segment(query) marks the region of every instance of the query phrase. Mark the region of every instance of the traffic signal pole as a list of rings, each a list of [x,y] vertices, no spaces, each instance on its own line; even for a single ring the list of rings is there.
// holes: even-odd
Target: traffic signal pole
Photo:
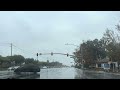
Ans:
[[[37,61],[38,59],[38,52],[37,54]]]

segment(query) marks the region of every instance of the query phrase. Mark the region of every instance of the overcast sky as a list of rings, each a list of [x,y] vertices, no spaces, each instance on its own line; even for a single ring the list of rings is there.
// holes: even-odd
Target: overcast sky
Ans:
[[[0,14],[0,54],[4,56],[10,55],[10,45],[4,43],[12,43],[18,47],[24,50],[24,51],[21,50],[14,47],[13,48],[13,54],[20,54],[24,56],[24,57],[28,57],[36,59],[36,53],[47,53],[54,52],[67,53],[72,54],[76,47],[68,45],[70,46],[65,45],[66,43],[78,45],[82,42],[82,40],[94,39],[96,38],[100,39],[107,28],[111,29],[115,29],[115,24],[119,23],[120,17],[120,12],[114,11],[64,11],[5,11],[1,11]],[[45,61],[48,59],[51,61],[57,61],[62,62],[62,63],[67,65],[71,65],[73,61],[73,59],[69,58],[70,57],[60,55],[56,55],[50,56],[51,55],[48,55],[44,56],[39,56],[39,60],[41,61]]]

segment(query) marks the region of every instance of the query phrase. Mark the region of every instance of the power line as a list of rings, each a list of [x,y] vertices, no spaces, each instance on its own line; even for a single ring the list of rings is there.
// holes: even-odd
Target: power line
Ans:
[[[35,55],[37,54],[33,53],[30,51],[22,49],[15,45],[11,43],[4,43],[0,42],[0,46],[10,45],[8,46],[11,47],[11,54],[12,56],[12,51],[16,48],[17,49],[19,49],[21,52],[22,50],[22,53],[30,54]],[[13,48],[14,46],[15,48]],[[17,51],[19,51],[17,50],[15,50]]]
[[[0,46],[10,45],[10,43],[0,43]]]
[[[22,51],[25,53],[33,54],[35,54],[29,51],[24,50],[20,48],[15,45],[13,45],[13,46]]]
[[[0,42],[0,46],[1,50],[0,50],[2,55],[5,55],[3,54],[8,53],[8,48],[6,48],[11,46],[10,45],[10,43],[6,43]],[[8,45],[9,45],[9,46],[8,46]]]
[[[35,56],[37,54],[30,52],[32,51],[29,51],[22,49],[21,48],[17,46],[12,44],[15,48],[20,50],[21,51],[26,54],[31,54]],[[35,57],[34,56],[34,58],[35,58]]]
[[[9,43],[1,43],[0,41],[0,44],[11,44]]]

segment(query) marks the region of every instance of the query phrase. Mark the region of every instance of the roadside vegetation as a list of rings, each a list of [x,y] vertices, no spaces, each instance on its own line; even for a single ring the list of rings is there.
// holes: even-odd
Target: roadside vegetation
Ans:
[[[80,67],[80,65],[77,66],[77,64],[81,63],[83,59],[84,61],[84,67],[86,67],[86,68],[96,63],[97,60],[99,60],[103,59],[107,57],[111,60],[109,61],[112,61],[120,63],[120,25],[118,24],[116,25],[115,26],[115,30],[113,30],[107,29],[106,32],[103,33],[103,37],[101,39],[97,39],[84,41],[81,43],[79,48],[77,48],[73,54],[74,54],[74,57],[73,57],[76,64],[76,67]]]
[[[49,62],[49,60],[46,61],[48,62],[42,62],[38,60],[36,60],[32,58],[25,58],[25,57],[21,55],[17,55],[9,56],[4,57],[0,55],[0,70],[5,70],[10,67],[15,66],[32,65],[30,64],[41,67],[47,66],[48,67],[52,67],[57,66],[55,67],[60,67],[65,66],[61,63],[57,62]]]

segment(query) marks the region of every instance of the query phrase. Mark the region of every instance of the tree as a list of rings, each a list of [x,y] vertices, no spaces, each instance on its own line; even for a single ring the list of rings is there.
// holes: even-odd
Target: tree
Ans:
[[[103,36],[102,40],[105,42],[104,45],[106,49],[107,55],[110,59],[110,60],[115,61],[116,61],[120,62],[120,42],[119,38],[120,38],[118,34],[115,34],[115,31],[114,31],[107,29]],[[118,32],[120,29],[119,30],[119,25],[115,26],[118,28],[116,28]]]
[[[34,63],[34,59],[32,58],[26,58],[25,60],[25,64]]]
[[[0,67],[3,68],[9,68],[7,67],[11,66],[10,59],[6,57],[2,57],[0,54]]]
[[[82,43],[80,49],[76,50],[76,52],[74,52],[74,53],[76,60],[75,59],[76,63],[82,63],[82,60],[85,60],[85,63],[87,67],[90,65],[95,64],[98,59],[101,59],[106,57],[106,54],[105,47],[103,47],[103,41],[101,40],[96,39],[92,40],[87,40],[87,41]]]
[[[74,60],[76,64],[82,62],[81,54],[79,49],[75,49],[75,52],[73,52],[74,56],[71,57],[74,59]]]
[[[8,57],[11,61],[12,62],[10,63],[15,62],[15,65],[20,65],[25,62],[25,58],[21,55],[15,55],[13,56],[7,56],[7,59]]]
[[[103,36],[100,40],[96,39],[92,40],[87,40],[87,41],[82,43],[80,48],[75,50],[74,54],[73,52],[74,56],[75,57],[73,57],[75,61],[75,63],[81,63],[83,59],[85,60],[85,64],[89,65],[93,64],[98,60],[104,59],[107,55],[110,59],[110,60],[119,62],[120,64],[120,26],[118,23],[116,26],[116,30],[118,31],[115,31],[108,29],[106,31],[103,35]]]

